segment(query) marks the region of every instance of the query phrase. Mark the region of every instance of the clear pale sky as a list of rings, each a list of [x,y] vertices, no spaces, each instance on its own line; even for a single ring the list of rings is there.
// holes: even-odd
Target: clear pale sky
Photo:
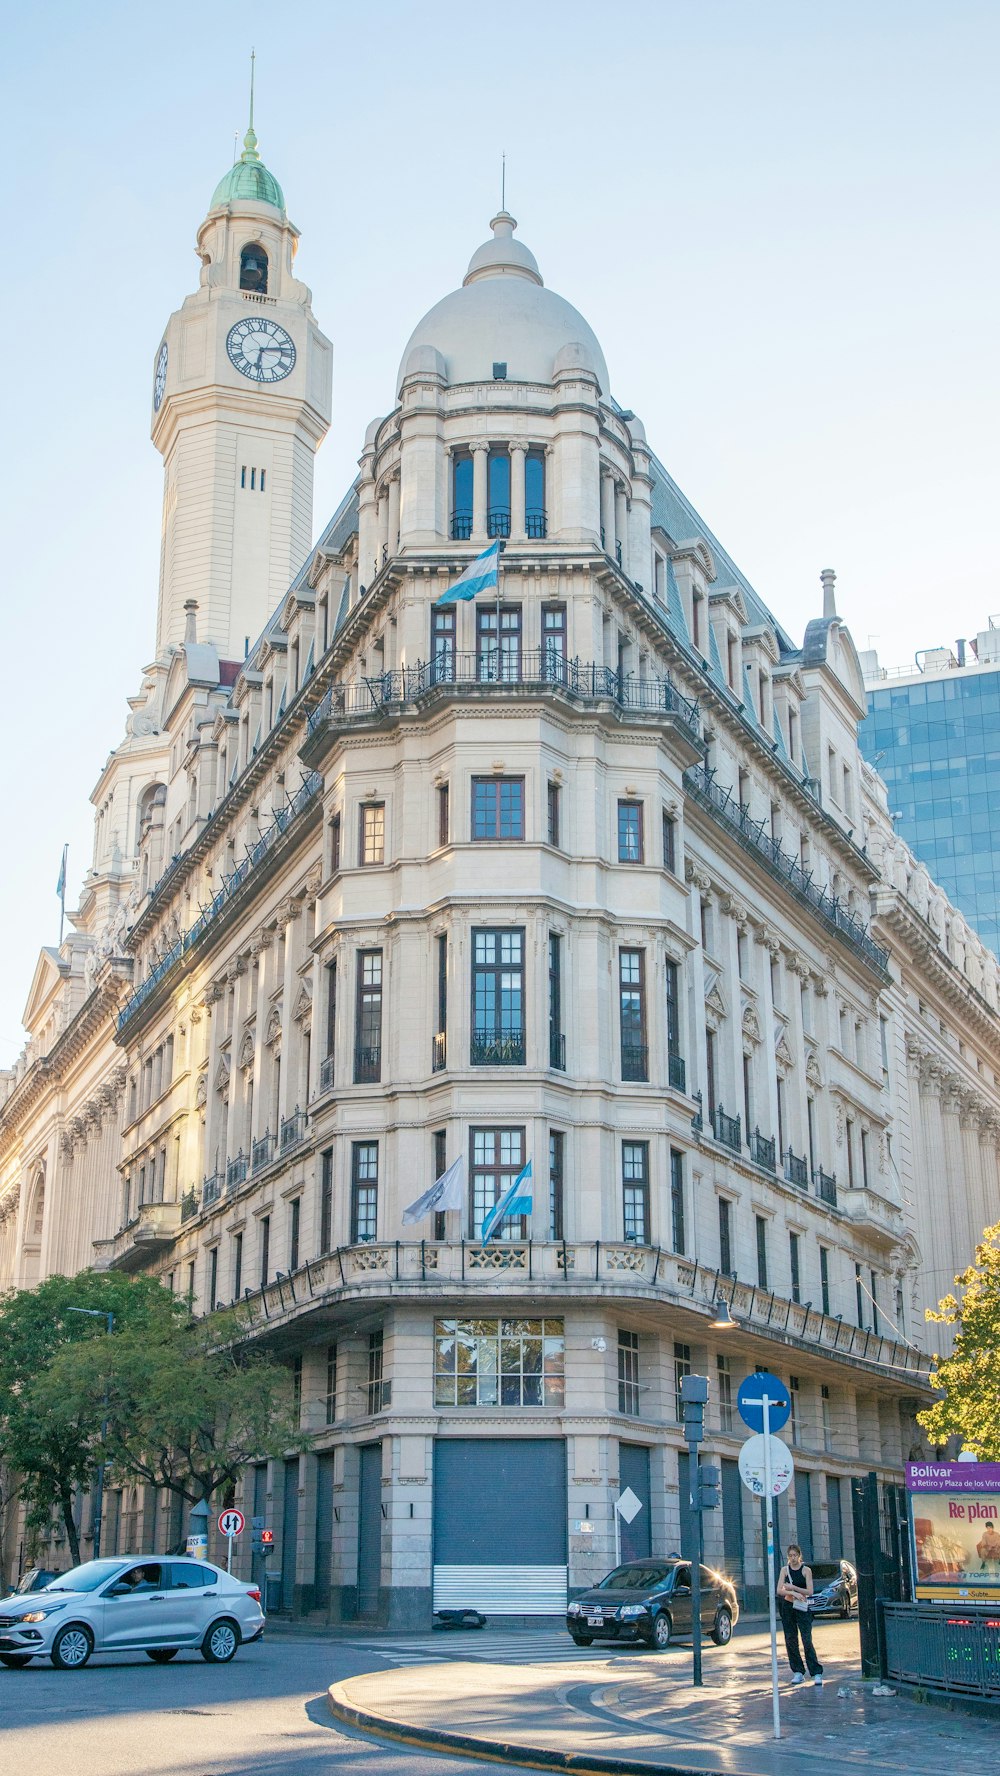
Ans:
[[[5,12],[2,103],[7,225],[0,292],[4,411],[0,481],[6,659],[0,924],[0,1066],[21,1047],[20,1019],[39,946],[58,940],[57,868],[68,840],[70,907],[91,859],[90,794],[152,649],[158,567],[161,461],[147,438],[152,360],[169,313],[197,283],[194,234],[245,124],[249,47],[257,46],[257,134],[302,236],[297,266],[335,350],[334,422],[316,465],[316,530],[351,482],[368,420],[390,408],[399,352],[420,314],[458,282],[498,203],[501,150],[508,152],[508,201],[548,283],[582,310],[602,341],[616,397],[639,414],[657,453],[793,636],[819,608],[819,570],[837,569],[839,604],[862,648],[871,636],[887,664],[980,628],[1000,603],[994,532],[997,476],[997,104],[1000,10],[995,0],[630,0],[508,0],[498,9],[438,0],[278,5],[176,1],[169,7],[54,2]]]

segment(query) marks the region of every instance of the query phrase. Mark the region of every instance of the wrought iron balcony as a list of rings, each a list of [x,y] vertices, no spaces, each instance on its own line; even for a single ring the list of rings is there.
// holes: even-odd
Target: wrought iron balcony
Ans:
[[[686,1065],[684,1060],[680,1055],[670,1052],[668,1056],[668,1083],[671,1088],[682,1093],[686,1093]]]
[[[226,1190],[237,1189],[246,1179],[248,1172],[248,1162],[247,1157],[241,1149],[236,1157],[228,1161],[226,1168]]]
[[[326,1091],[332,1088],[334,1081],[334,1055],[330,1054],[321,1060],[319,1081],[321,1091]]]
[[[201,1191],[201,1203],[202,1207],[210,1206],[221,1198],[225,1187],[224,1173],[217,1171],[203,1180]]]
[[[828,1174],[820,1167],[814,1172],[814,1179],[816,1194],[819,1198],[830,1206],[836,1207],[838,1202],[836,1178],[834,1174]]]
[[[307,1114],[297,1106],[294,1111],[280,1122],[279,1148],[282,1155],[305,1139],[307,1125]]]
[[[432,1071],[437,1072],[445,1070],[447,1062],[447,1039],[445,1030],[434,1034],[432,1038]]]
[[[887,972],[888,952],[875,943],[865,926],[846,906],[840,898],[815,882],[812,876],[772,835],[766,823],[755,819],[748,808],[728,789],[717,784],[713,770],[696,764],[684,772],[684,785],[691,797],[734,835],[742,848],[756,856],[773,877],[783,883],[801,904],[817,915],[840,940],[852,947],[871,969],[884,978]]]
[[[737,1153],[742,1152],[741,1118],[728,1115],[720,1105],[711,1116],[712,1131],[717,1141]]]
[[[785,1152],[783,1156],[785,1180],[798,1187],[808,1189],[809,1177],[808,1160],[803,1156],[796,1156],[790,1146]]]
[[[487,516],[487,533],[490,538],[508,538],[510,534],[511,520],[510,508],[495,508],[488,511]]]
[[[252,1142],[251,1153],[251,1168],[255,1172],[268,1165],[274,1156],[275,1148],[275,1138],[268,1129],[264,1135]]]
[[[691,1095],[696,1108],[691,1120],[692,1132],[699,1133],[704,1129],[703,1096],[700,1090]]]
[[[547,525],[546,514],[544,510],[527,510],[525,516],[525,532],[529,540],[543,540],[547,533]]]
[[[193,1218],[197,1215],[199,1207],[197,1190],[193,1187],[181,1197],[180,1212],[180,1219],[182,1224]]]
[[[452,540],[468,541],[471,537],[473,528],[473,516],[468,513],[458,513],[453,515],[451,522],[451,534]]]
[[[622,1078],[624,1082],[647,1082],[649,1077],[649,1051],[648,1044],[622,1042]]]
[[[756,1127],[748,1136],[748,1141],[751,1159],[757,1164],[772,1172],[776,1172],[776,1139],[764,1137]]]
[[[379,1083],[381,1076],[381,1044],[375,1044],[364,1046],[356,1046],[354,1053],[354,1083]]]
[[[565,1034],[550,1030],[549,1039],[549,1065],[552,1070],[566,1071],[566,1041]]]
[[[472,1035],[470,1051],[470,1064],[474,1066],[525,1065],[525,1033],[523,1028],[497,1031],[475,1030]]]

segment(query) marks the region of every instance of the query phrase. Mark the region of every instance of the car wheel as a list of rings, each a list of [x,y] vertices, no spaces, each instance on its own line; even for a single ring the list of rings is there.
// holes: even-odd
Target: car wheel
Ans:
[[[852,1613],[852,1603],[849,1595],[841,1600],[840,1609],[840,1616],[842,1620],[850,1620]]]
[[[662,1612],[655,1617],[653,1624],[651,1645],[657,1650],[664,1650],[670,1646],[672,1638],[672,1622],[670,1617],[666,1612]]]
[[[222,1619],[212,1625],[206,1634],[201,1645],[201,1654],[206,1661],[214,1663],[226,1663],[232,1660],[240,1644],[240,1634],[237,1625],[229,1619]]]
[[[32,1654],[0,1654],[0,1664],[13,1669],[20,1669],[25,1667],[31,1662]]]
[[[83,1624],[68,1624],[58,1632],[51,1646],[50,1655],[52,1665],[61,1670],[81,1669],[89,1661],[94,1649],[94,1639],[90,1630]]]
[[[156,1649],[147,1649],[147,1657],[156,1664],[164,1664],[172,1660],[176,1655],[179,1649],[175,1648],[160,1648]]]
[[[731,1613],[728,1609],[723,1607],[717,1611],[713,1627],[711,1631],[711,1637],[715,1644],[722,1646],[727,1645],[732,1638],[733,1626]]]
[[[575,1632],[571,1632],[571,1637],[575,1645],[585,1647],[589,1647],[593,1642],[593,1636],[586,1634],[580,1634]]]

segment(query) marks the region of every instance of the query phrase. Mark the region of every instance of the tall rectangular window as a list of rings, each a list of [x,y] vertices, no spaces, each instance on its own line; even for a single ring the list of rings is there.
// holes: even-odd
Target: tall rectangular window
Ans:
[[[560,845],[560,788],[557,783],[549,781],[547,785],[547,842],[557,849]]]
[[[821,1245],[819,1249],[820,1278],[821,1286],[821,1304],[823,1313],[828,1316],[831,1312],[830,1301],[829,1256],[829,1249]]]
[[[563,1214],[565,1137],[562,1131],[550,1130],[549,1137],[549,1237],[553,1240],[562,1240],[564,1236],[564,1218]]]
[[[860,1135],[860,1144],[862,1179],[864,1189],[869,1189],[869,1136],[867,1130],[862,1129]]]
[[[869,1275],[870,1286],[872,1327],[873,1332],[878,1334],[880,1330],[880,1320],[877,1297],[877,1272],[870,1268]]]
[[[381,1052],[383,995],[382,950],[358,951],[356,992],[354,1083],[377,1083],[381,1077]]]
[[[447,1063],[448,968],[448,940],[446,934],[439,934],[435,941],[436,973],[436,1029],[433,1036],[432,1051],[432,1071],[442,1071]]]
[[[676,836],[677,824],[676,819],[664,809],[662,816],[662,854],[663,868],[671,874],[676,874]]]
[[[718,1201],[719,1228],[720,1271],[723,1275],[730,1276],[734,1275],[733,1264],[732,1233],[732,1201],[721,1196]]]
[[[373,1241],[377,1236],[378,1176],[379,1142],[352,1142],[351,1244]]]
[[[617,1341],[618,1363],[618,1396],[619,1412],[624,1415],[639,1416],[639,1338],[636,1332],[619,1329]]]
[[[845,1141],[848,1177],[848,1187],[853,1190],[855,1186],[854,1139],[854,1121],[849,1116],[846,1120],[845,1135]]]
[[[453,540],[467,540],[471,538],[474,519],[473,494],[474,474],[471,452],[455,452],[452,461],[452,506],[451,535]]]
[[[801,1412],[801,1395],[800,1382],[797,1376],[789,1375],[789,1399],[790,1411],[788,1424],[789,1428],[789,1440],[796,1445],[800,1440]]]
[[[330,868],[332,876],[338,874],[341,869],[341,850],[342,818],[340,812],[334,814],[329,823],[330,839]]]
[[[721,1354],[716,1357],[716,1371],[719,1406],[720,1428],[723,1433],[732,1433],[734,1429],[734,1409],[731,1361],[729,1357]]]
[[[856,1261],[855,1266],[856,1298],[856,1306],[857,1324],[859,1328],[863,1328],[865,1321],[863,1286],[861,1278],[861,1264]]]
[[[324,970],[325,999],[324,1036],[324,1053],[321,1064],[321,1089],[327,1090],[334,1084],[334,1059],[336,1042],[337,990],[337,961],[326,963]]]
[[[262,1290],[267,1284],[269,1279],[270,1265],[270,1215],[260,1218],[258,1238],[260,1263],[259,1285]]]
[[[622,1146],[623,1223],[625,1241],[642,1245],[650,1244],[649,1209],[649,1143],[645,1141],[623,1141]]]
[[[800,1249],[800,1235],[792,1231],[789,1235],[789,1251],[792,1300],[798,1304],[801,1300]]]
[[[327,1349],[325,1401],[325,1421],[328,1426],[336,1423],[337,1411],[337,1344],[330,1344]]]
[[[502,605],[499,614],[499,653],[497,645],[497,611],[494,603],[476,607],[477,677],[482,682],[519,682],[521,675],[521,610],[519,606]]]
[[[390,1385],[384,1376],[384,1334],[379,1330],[369,1334],[367,1390],[366,1406],[368,1415],[374,1415],[382,1411],[389,1403],[389,1393]]]
[[[487,776],[472,779],[472,803],[471,832],[473,841],[487,841],[494,840],[519,841],[524,839],[524,777]]]
[[[567,650],[566,625],[566,604],[552,604],[542,606],[542,628],[543,676],[561,682],[565,677]]]
[[[525,1131],[523,1127],[475,1128],[470,1130],[470,1210],[471,1238],[481,1238],[483,1219],[512,1183],[524,1165]],[[518,1241],[527,1237],[527,1217],[506,1217],[495,1231],[494,1238]]]
[[[672,1245],[675,1253],[684,1254],[686,1249],[685,1205],[684,1188],[684,1155],[678,1150],[670,1149],[670,1184]]]
[[[824,1450],[831,1453],[833,1445],[832,1434],[831,1401],[830,1389],[826,1384],[822,1384],[820,1390],[822,1429]]]
[[[753,1123],[752,1112],[753,1104],[752,1060],[750,1056],[744,1052],[742,1066],[743,1102],[744,1107],[745,1127],[748,1139]]]
[[[617,831],[618,861],[624,863],[643,863],[643,808],[640,802],[620,799],[617,804]]]
[[[297,1196],[289,1203],[289,1271],[293,1273],[299,1267],[300,1249],[301,1199]]]
[[[683,1404],[681,1386],[682,1380],[692,1372],[691,1347],[686,1343],[675,1341],[673,1347],[675,1416],[678,1423],[683,1423]]]
[[[508,537],[510,533],[511,509],[511,460],[509,451],[505,445],[490,449],[487,462],[487,489],[488,493],[487,532],[490,537]]]
[[[218,1302],[218,1282],[219,1248],[217,1244],[209,1250],[209,1271],[208,1308],[210,1312],[214,1311]]]
[[[456,606],[438,608],[431,607],[431,674],[434,682],[453,682],[455,675],[456,626]]]
[[[681,1051],[680,982],[678,965],[668,959],[665,963],[665,1001],[668,1068],[668,1083],[675,1089],[682,1091],[686,1090],[686,1076]]]
[[[784,1151],[785,1145],[785,1082],[782,1076],[778,1073],[776,1081],[777,1131],[779,1156]]]
[[[767,1233],[768,1229],[767,1217],[756,1215],[755,1220],[757,1274],[758,1286],[762,1289],[768,1289]]]
[[[470,1061],[472,1065],[523,1065],[525,1060],[524,993],[524,928],[473,930],[472,1025]]]
[[[292,1404],[294,1420],[297,1427],[300,1423],[301,1417],[303,1382],[303,1357],[299,1355],[292,1359]]]
[[[548,954],[549,1066],[557,1070],[565,1070],[565,1038],[562,1026],[562,939],[558,934],[549,933]]]
[[[446,782],[438,786],[437,795],[437,842],[439,847],[446,847],[450,841],[450,797],[449,786]]]
[[[710,1121],[714,1118],[718,1105],[717,1082],[717,1044],[716,1031],[707,1028],[706,1033],[706,1107]]]
[[[333,1235],[333,1149],[324,1149],[321,1155],[319,1229],[320,1231],[319,1250],[321,1256],[332,1250]]]
[[[384,863],[385,812],[385,803],[367,803],[362,805],[360,812],[360,836],[359,861],[362,866],[380,865]]]
[[[644,951],[622,948],[619,952],[619,999],[622,1076],[624,1081],[647,1081],[649,1076],[648,1047],[646,1039]]]
[[[815,1115],[815,1102],[812,1096],[808,1096],[806,1104],[807,1112],[807,1139],[810,1176],[814,1174],[816,1170]]]
[[[434,1132],[433,1139],[433,1163],[435,1180],[441,1177],[447,1168],[447,1131],[442,1129]],[[433,1237],[435,1241],[443,1241],[446,1236],[446,1211],[435,1211],[433,1218]]]
[[[243,1284],[243,1232],[238,1232],[233,1237],[232,1275],[233,1285],[233,1298],[238,1301],[241,1297]]]
[[[532,540],[544,539],[546,532],[545,490],[545,453],[539,449],[526,452],[524,471],[525,493],[525,525],[527,537]]]

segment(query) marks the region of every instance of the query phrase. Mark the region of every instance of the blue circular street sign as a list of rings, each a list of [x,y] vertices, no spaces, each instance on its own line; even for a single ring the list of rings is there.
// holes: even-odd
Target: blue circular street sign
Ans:
[[[786,1423],[790,1416],[791,1406],[789,1391],[785,1383],[775,1376],[766,1372],[750,1374],[740,1385],[737,1397],[738,1410],[742,1419],[753,1432],[762,1433],[764,1429],[763,1401],[766,1394],[768,1401],[769,1429],[771,1433],[779,1431]]]

